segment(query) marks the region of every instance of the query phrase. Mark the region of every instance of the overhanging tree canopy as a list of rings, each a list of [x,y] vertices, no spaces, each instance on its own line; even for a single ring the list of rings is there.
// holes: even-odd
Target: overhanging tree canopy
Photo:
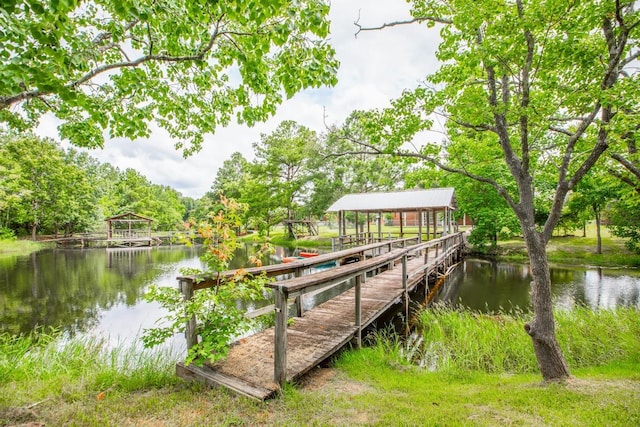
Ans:
[[[205,135],[233,119],[251,125],[272,115],[286,93],[287,98],[304,88],[335,84],[337,64],[333,49],[324,41],[329,32],[328,5],[324,0],[242,0],[195,2],[188,0],[144,0],[133,2],[108,0],[36,2],[5,1],[0,16],[0,123],[19,130],[35,127],[43,114],[52,112],[61,122],[59,128],[60,136],[79,146],[94,147],[103,145],[105,132],[111,137],[149,137],[152,121],[164,128],[187,154],[199,149]]]

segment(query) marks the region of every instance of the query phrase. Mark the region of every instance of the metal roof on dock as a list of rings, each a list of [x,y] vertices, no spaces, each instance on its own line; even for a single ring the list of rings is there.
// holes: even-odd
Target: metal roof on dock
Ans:
[[[351,211],[366,212],[388,212],[411,211],[442,209],[446,208],[453,209],[457,208],[454,188],[434,188],[425,190],[412,190],[392,192],[349,194],[342,197],[327,209],[327,212]]]

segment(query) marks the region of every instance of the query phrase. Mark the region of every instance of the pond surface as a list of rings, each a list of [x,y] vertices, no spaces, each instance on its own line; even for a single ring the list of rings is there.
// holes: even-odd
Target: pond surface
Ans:
[[[151,327],[165,312],[157,305],[142,301],[142,297],[150,285],[177,286],[176,278],[183,267],[202,268],[199,258],[203,248],[176,246],[152,248],[116,250],[112,249],[64,250],[43,251],[23,257],[0,257],[0,331],[15,334],[30,332],[37,327],[55,327],[70,335],[92,335],[104,337],[112,343],[134,342],[144,329]],[[469,259],[450,276],[440,298],[447,301],[485,311],[507,310],[517,307],[525,311],[529,310],[529,275],[527,265],[493,262]],[[554,305],[570,308],[580,303],[595,308],[612,308],[618,306],[640,307],[640,272],[632,270],[615,270],[555,267],[552,271]],[[249,248],[245,248],[237,252],[232,268],[248,265]],[[283,257],[291,255],[291,251],[278,247],[276,254],[264,263],[277,262]]]
[[[463,306],[485,312],[510,311],[516,309],[527,312],[531,310],[530,289],[531,278],[528,264],[508,263],[475,259],[467,259],[448,278],[439,297],[441,301],[445,301],[457,306]],[[590,307],[594,309],[609,309],[621,306],[640,308],[640,270],[573,267],[555,265],[551,267],[552,295],[553,303],[556,308],[570,309],[579,305]]]
[[[85,334],[102,336],[112,342],[133,341],[139,336],[144,328],[153,327],[156,320],[165,313],[158,305],[141,300],[150,285],[176,287],[181,268],[204,268],[199,258],[203,251],[202,247],[173,246],[152,248],[124,249],[46,250],[21,257],[0,257],[0,332],[25,333],[40,327],[51,327],[59,329],[69,336]],[[231,268],[248,265],[249,247],[237,251]]]

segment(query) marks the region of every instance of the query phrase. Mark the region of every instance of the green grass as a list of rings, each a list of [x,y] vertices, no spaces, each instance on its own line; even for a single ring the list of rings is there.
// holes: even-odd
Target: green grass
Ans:
[[[32,422],[48,425],[91,426],[204,426],[212,425],[323,426],[363,425],[492,426],[496,425],[619,426],[640,425],[640,315],[637,310],[598,311],[578,310],[574,313],[559,314],[558,334],[575,376],[564,383],[543,384],[537,371],[528,364],[532,344],[523,330],[521,315],[487,315],[439,309],[421,316],[422,322],[438,322],[440,332],[425,333],[426,340],[414,347],[428,348],[428,343],[439,342],[448,351],[452,362],[432,370],[418,367],[407,358],[412,343],[381,332],[370,347],[342,352],[331,369],[316,369],[298,385],[287,385],[280,397],[267,402],[257,402],[222,389],[209,389],[177,379],[172,371],[176,356],[166,353],[148,353],[127,345],[104,351],[102,341],[94,339],[74,339],[62,341],[54,334],[43,333],[21,337],[0,336],[0,426]]]
[[[623,239],[611,235],[607,227],[602,227],[602,254],[596,254],[596,240],[595,227],[592,223],[587,229],[586,237],[576,236],[556,236],[552,237],[547,247],[547,253],[550,262],[562,264],[575,264],[595,266],[611,266],[640,267],[640,254],[633,253],[626,248]],[[512,239],[498,242],[498,249],[494,255],[499,259],[507,261],[527,261],[528,257],[523,239]]]
[[[103,340],[95,338],[79,338],[67,340],[55,332],[45,332],[41,331],[28,335],[13,336],[7,333],[0,334],[0,407],[36,402],[54,396],[60,396],[67,400],[83,399],[89,394],[96,395],[103,391],[117,389],[123,392],[131,392],[152,387],[163,387],[177,383],[173,370],[177,356],[171,354],[167,351],[148,351],[133,347],[119,346],[107,351]]]
[[[17,240],[9,239],[7,240],[0,240],[0,257],[15,256],[24,256],[42,249],[48,246],[41,243],[35,242],[28,240]]]
[[[358,404],[369,411],[369,416],[379,425],[413,425],[474,426],[515,425],[533,426],[544,425],[564,426],[637,425],[640,421],[640,379],[637,373],[637,366],[608,368],[605,375],[599,371],[577,372],[577,377],[560,384],[542,384],[536,374],[489,374],[479,371],[448,371],[444,373],[394,366],[386,353],[376,346],[359,352],[349,353],[339,361],[338,367],[353,379],[365,383],[368,389],[358,397]]]
[[[456,310],[441,306],[435,306],[420,312],[416,325],[419,335],[409,340],[399,341],[395,335],[381,333],[380,345],[387,346],[387,353],[398,355],[399,360],[406,360],[442,371],[455,371],[459,372],[478,371],[489,373],[536,373],[538,369],[530,338],[524,332],[523,326],[532,315],[517,312],[509,314],[485,314],[468,310]],[[555,313],[557,338],[569,365],[574,368],[601,366],[610,363],[640,363],[640,311],[630,308],[594,311],[585,307],[578,307],[570,311],[559,311]],[[420,346],[416,343],[421,339]]]

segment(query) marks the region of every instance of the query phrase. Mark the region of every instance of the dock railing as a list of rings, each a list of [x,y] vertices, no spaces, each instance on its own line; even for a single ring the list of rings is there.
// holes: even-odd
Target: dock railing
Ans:
[[[402,265],[402,284],[404,291],[404,307],[408,315],[409,300],[408,296],[409,284],[417,281],[416,276],[428,275],[429,269],[438,265],[438,260],[452,260],[464,243],[464,233],[458,233],[419,243],[417,237],[384,241],[326,254],[284,264],[278,264],[242,269],[245,275],[259,275],[264,273],[271,277],[294,273],[294,277],[269,283],[265,286],[272,289],[274,304],[246,313],[252,318],[275,312],[274,381],[282,385],[286,380],[287,326],[290,304],[295,304],[297,316],[301,316],[303,312],[303,301],[305,296],[325,291],[355,278],[354,337],[357,347],[362,343],[362,331],[368,324],[362,324],[360,289],[368,274],[374,275],[383,270],[392,269],[398,264]],[[180,289],[185,299],[190,299],[196,290],[212,287],[218,280],[234,277],[238,269],[221,273],[217,277],[187,276],[178,278]],[[192,318],[187,322],[185,335],[188,349],[197,343],[196,326],[196,319]],[[302,275],[303,270],[332,261],[342,264],[332,269],[308,275]],[[407,261],[419,256],[424,256],[424,265],[409,272]],[[430,263],[430,252],[434,253],[433,258]]]
[[[409,299],[409,284],[417,275],[421,276],[428,273],[428,269],[433,268],[441,264],[437,260],[443,260],[445,264],[451,261],[464,243],[464,236],[461,232],[436,239],[393,250],[377,257],[311,275],[285,280],[265,285],[273,289],[275,305],[275,318],[274,381],[281,385],[286,381],[287,326],[289,309],[288,304],[291,299],[298,300],[302,295],[328,289],[355,278],[355,299],[354,316],[355,332],[354,336],[357,346],[361,346],[362,338],[362,329],[368,325],[363,325],[361,317],[361,297],[360,288],[368,273],[377,271],[382,268],[392,268],[400,262],[402,266],[402,283],[404,294],[404,308],[408,319]],[[425,265],[408,272],[408,259],[423,255]],[[433,263],[429,263],[429,253],[433,248],[435,252]]]
[[[194,290],[202,289],[214,286],[220,278],[224,280],[237,276],[240,271],[245,275],[249,276],[265,274],[269,277],[283,276],[289,274],[293,274],[297,277],[302,275],[303,271],[328,262],[351,262],[358,259],[380,255],[393,249],[399,247],[406,247],[416,242],[417,238],[408,238],[404,239],[398,239],[380,242],[334,252],[324,254],[287,263],[275,264],[259,267],[251,267],[226,271],[214,276],[186,276],[178,277],[179,283],[188,282],[192,286]]]
[[[370,232],[361,232],[339,236],[331,237],[331,243],[332,251],[342,250],[350,247],[374,243],[408,238],[416,240],[425,241],[429,240],[429,238],[437,238],[432,232],[427,234],[426,232],[421,233],[409,231],[405,232],[387,232],[381,233],[369,231]],[[436,235],[442,237],[443,233],[439,230]],[[423,239],[419,239],[420,235],[422,235]]]

